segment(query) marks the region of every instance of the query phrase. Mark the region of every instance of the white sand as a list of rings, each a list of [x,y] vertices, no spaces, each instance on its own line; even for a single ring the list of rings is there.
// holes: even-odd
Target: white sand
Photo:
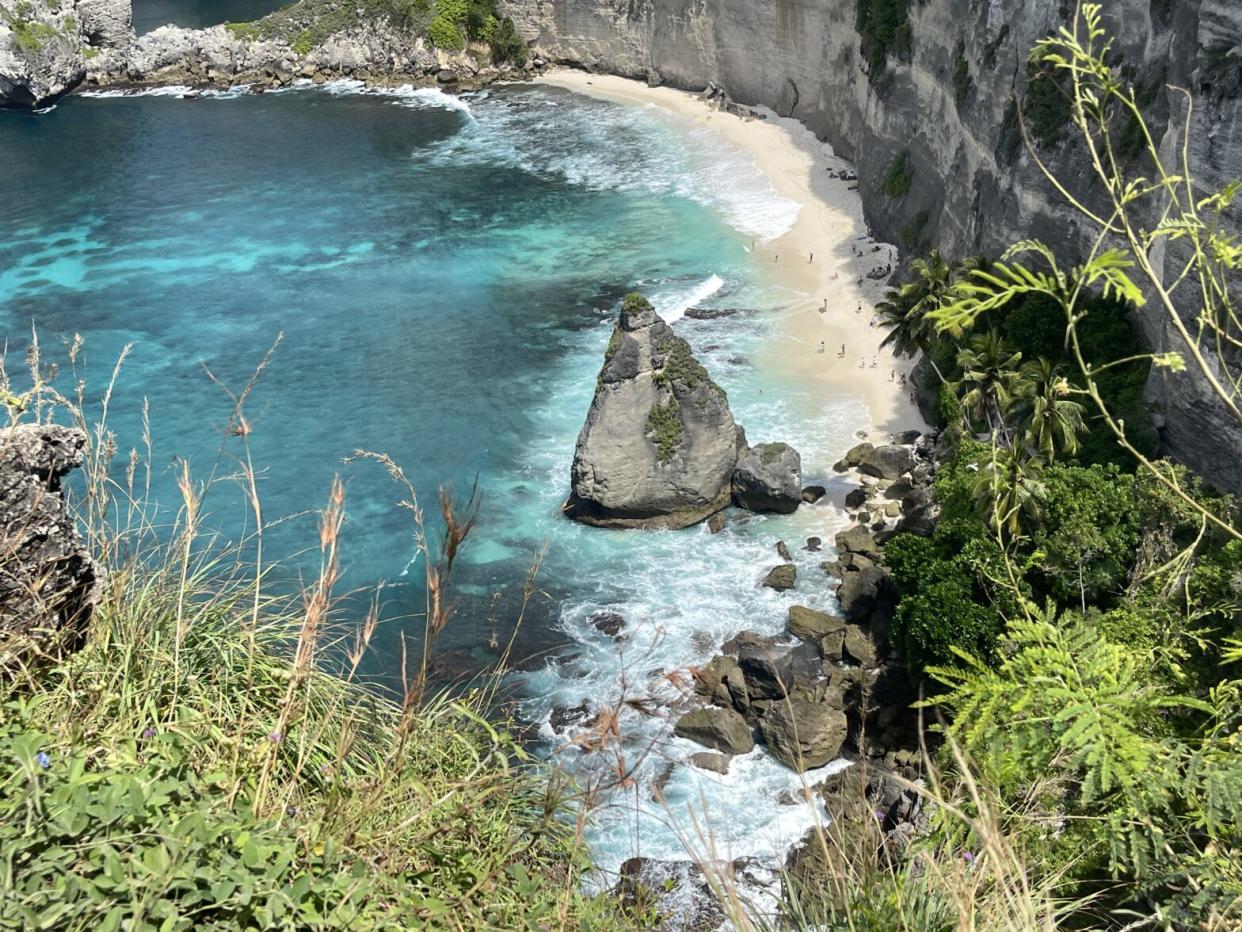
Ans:
[[[928,429],[910,398],[910,388],[900,386],[900,374],[908,375],[914,360],[898,359],[878,346],[886,332],[869,324],[875,303],[882,299],[886,285],[865,278],[868,271],[894,261],[895,250],[883,245],[875,253],[862,216],[861,200],[851,183],[828,177],[828,169],[849,167],[800,123],[765,111],[766,119],[749,120],[714,110],[695,95],[667,88],[651,88],[634,80],[565,70],[545,75],[538,81],[596,97],[632,105],[654,104],[718,133],[726,143],[750,153],[777,193],[801,205],[795,226],[779,238],[757,244],[758,259],[770,264],[775,281],[806,297],[782,312],[782,334],[757,362],[767,370],[803,383],[813,379],[823,387],[822,396],[861,395],[870,413],[869,440],[907,429]],[[827,345],[824,353],[817,352],[821,340]]]

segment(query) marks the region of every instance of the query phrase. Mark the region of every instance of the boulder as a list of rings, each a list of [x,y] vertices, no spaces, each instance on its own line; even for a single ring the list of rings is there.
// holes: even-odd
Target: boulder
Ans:
[[[826,495],[826,490],[824,486],[816,485],[811,485],[803,488],[802,493],[802,500],[804,503],[813,504],[821,500]]]
[[[742,713],[749,709],[749,697],[743,675],[735,658],[727,655],[718,655],[702,667],[695,671],[696,691],[718,705],[735,708]]]
[[[848,553],[860,554],[878,561],[882,554],[882,550],[871,532],[865,527],[861,525],[855,525],[837,534],[834,539],[838,552],[843,554]]]
[[[849,622],[866,623],[878,620],[886,622],[891,618],[895,602],[895,594],[888,572],[882,567],[872,566],[844,574],[838,593],[838,598],[843,614]]]
[[[620,634],[625,625],[625,619],[620,615],[614,612],[595,612],[591,617],[591,624],[603,634],[615,638]]]
[[[891,500],[901,500],[909,496],[914,491],[915,486],[910,478],[900,478],[889,485],[884,491],[884,497]]]
[[[724,509],[731,497],[730,482],[746,440],[734,421],[725,394],[696,360],[688,344],[663,321],[646,299],[633,293],[626,298],[608,346],[593,401],[577,441],[572,467],[572,491],[566,510],[574,519],[598,526],[682,528],[703,520]]]
[[[818,648],[814,645],[805,644],[793,648],[786,646],[743,649],[738,656],[738,665],[746,686],[748,697],[752,700],[781,699],[794,689],[795,685],[814,683],[819,677]]]
[[[776,543],[776,549],[779,556],[787,563],[792,562],[792,556],[785,541],[781,540]]]
[[[710,517],[707,522],[708,529],[713,534],[718,534],[723,530],[726,524],[726,515],[724,511],[720,511]]]
[[[42,657],[55,657],[77,649],[84,638],[96,603],[102,572],[86,548],[62,492],[62,479],[82,464],[88,437],[83,431],[55,425],[27,424],[0,430],[0,568],[0,673]]]
[[[754,512],[793,513],[802,501],[800,456],[795,449],[784,443],[766,443],[752,446],[738,463],[731,480],[733,501],[739,506]]]
[[[811,536],[806,539],[806,542],[804,548],[806,551],[813,552],[817,552],[821,549],[822,543],[822,539],[817,536]]]
[[[715,752],[698,752],[691,755],[689,760],[692,765],[701,769],[723,775],[728,773],[731,761],[731,756]]]
[[[796,581],[796,568],[793,564],[787,563],[778,565],[769,570],[763,581],[763,586],[781,591],[794,588]]]
[[[845,628],[846,622],[842,618],[802,606],[791,606],[788,613],[790,633],[802,640],[816,641]]]
[[[715,750],[734,755],[748,753],[754,747],[754,739],[750,727],[740,714],[732,709],[720,708],[704,708],[684,714],[677,721],[674,731],[677,736],[688,739]]]
[[[864,667],[874,666],[878,658],[879,651],[875,642],[871,635],[855,624],[851,624],[845,627],[843,645],[845,656]]]
[[[844,504],[847,509],[857,509],[862,507],[866,502],[868,497],[867,492],[864,488],[860,487],[850,491],[845,497]]]
[[[817,701],[796,695],[787,700],[774,703],[759,721],[760,731],[772,755],[778,760],[798,772],[820,767],[837,758],[847,735],[848,725],[845,713],[828,701]]]
[[[858,464],[859,471],[867,475],[882,479],[895,480],[914,466],[914,456],[909,448],[897,445],[886,445],[869,450],[860,460]]]
[[[838,471],[850,468],[856,468],[862,463],[863,459],[875,449],[874,445],[868,442],[862,442],[849,449],[837,466],[844,467]]]

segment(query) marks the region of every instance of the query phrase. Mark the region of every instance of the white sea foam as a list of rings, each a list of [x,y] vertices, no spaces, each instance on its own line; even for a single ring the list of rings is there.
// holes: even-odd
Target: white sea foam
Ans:
[[[204,89],[183,85],[167,85],[150,87],[91,90],[82,92],[79,96],[95,98],[162,97],[181,97],[215,99],[232,99],[253,94],[252,90],[246,86],[237,86],[221,89],[212,88]]]
[[[683,196],[716,210],[734,228],[749,237],[767,240],[781,235],[793,226],[800,205],[779,195],[748,153],[732,146],[708,129],[687,130],[674,117],[655,107],[630,107],[541,88],[475,98],[472,112],[476,120],[451,137],[418,154],[435,165],[505,165],[536,176],[594,190],[644,191],[659,196]]]
[[[697,769],[687,759],[704,748],[672,735],[677,716],[695,705],[689,668],[706,663],[726,640],[744,630],[776,635],[785,633],[789,605],[798,603],[831,611],[836,605],[817,565],[831,553],[803,550],[800,541],[811,534],[829,540],[848,520],[836,504],[845,490],[829,466],[853,440],[852,433],[867,418],[856,399],[814,399],[799,387],[773,386],[748,361],[769,338],[776,310],[762,310],[705,320],[683,318],[678,328],[728,393],[735,416],[759,439],[787,440],[802,452],[805,480],[829,487],[829,498],[789,516],[757,515],[713,535],[705,529],[613,535],[558,521],[551,546],[557,559],[594,583],[561,603],[560,627],[573,643],[558,659],[527,675],[522,713],[538,726],[551,758],[585,783],[612,783],[621,765],[634,782],[629,788],[603,794],[603,804],[592,812],[588,836],[595,862],[607,873],[635,854],[671,860],[758,857],[772,866],[826,814],[819,802],[806,803],[803,792],[846,764],[840,760],[799,777],[759,749],[733,759],[726,776]],[[573,435],[590,400],[593,372],[611,328],[602,323],[599,331],[565,354],[574,363],[546,376],[549,402],[533,415],[530,474],[539,475],[537,510],[553,512],[563,496]],[[716,301],[740,307],[777,306],[743,283],[717,282],[715,277],[666,281],[645,289],[665,314],[711,288]],[[777,561],[774,543],[787,540],[800,574],[794,592],[778,593],[759,585],[764,572]],[[582,750],[595,712],[617,708],[619,739],[603,752]],[[603,610],[624,617],[623,639],[615,640],[595,628],[592,617]],[[587,719],[556,734],[549,723],[552,712],[584,706]]]
[[[670,325],[683,318],[687,310],[700,304],[719,292],[725,283],[718,275],[714,274],[688,289],[661,290],[651,296],[651,300],[656,309]]]

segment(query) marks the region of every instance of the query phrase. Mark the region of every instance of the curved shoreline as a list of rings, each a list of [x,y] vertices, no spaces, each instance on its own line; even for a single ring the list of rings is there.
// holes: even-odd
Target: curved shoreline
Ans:
[[[757,362],[772,376],[817,384],[821,395],[861,395],[870,415],[870,424],[858,435],[872,440],[909,429],[928,430],[900,377],[912,370],[914,360],[901,360],[879,345],[885,333],[867,325],[875,304],[888,286],[865,277],[872,268],[889,263],[896,248],[883,246],[875,253],[863,217],[861,199],[850,183],[830,176],[829,171],[851,168],[799,122],[761,109],[764,119],[747,120],[715,109],[695,94],[664,87],[653,88],[633,79],[557,69],[532,81],[631,106],[654,105],[715,133],[728,144],[747,152],[778,194],[797,203],[801,207],[793,227],[773,240],[756,242],[756,258],[769,266],[775,282],[802,296],[780,314],[780,337],[770,343]],[[826,352],[818,353],[819,341],[826,343]],[[847,347],[844,359],[839,354],[842,343]]]

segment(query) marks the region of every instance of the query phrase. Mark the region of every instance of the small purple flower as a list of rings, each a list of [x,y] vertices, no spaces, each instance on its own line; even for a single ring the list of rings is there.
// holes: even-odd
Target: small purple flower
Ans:
[[[974,859],[974,854],[970,851],[966,851],[963,855],[963,859],[968,863],[973,863]]]
[[[152,727],[147,727],[142,733],[142,737],[145,739],[149,739],[155,737],[158,733],[156,729]]]
[[[875,810],[874,815],[877,821],[883,822],[885,818],[885,814],[883,810]]]
[[[47,770],[51,764],[51,757],[47,752],[41,751],[36,754],[36,761],[42,769]]]
[[[273,731],[267,736],[269,741],[273,743],[278,744],[283,740],[282,734],[278,731]]]

